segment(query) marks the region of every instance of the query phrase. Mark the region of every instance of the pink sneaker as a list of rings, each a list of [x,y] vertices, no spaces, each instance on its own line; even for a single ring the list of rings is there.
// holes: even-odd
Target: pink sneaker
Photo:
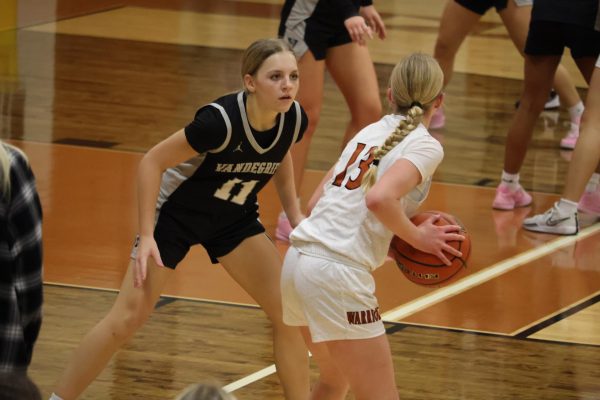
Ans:
[[[591,192],[586,191],[581,197],[578,204],[578,210],[584,213],[594,215],[600,217],[600,184],[595,191]]]
[[[576,124],[572,122],[570,124],[571,126],[569,131],[565,137],[560,141],[560,147],[563,149],[567,149],[572,150],[575,148],[579,135],[579,125]]]
[[[289,242],[289,237],[293,229],[287,217],[284,212],[281,212],[278,217],[278,221],[275,233],[275,239],[285,242]]]
[[[429,128],[432,129],[440,129],[444,127],[445,125],[445,116],[444,112],[442,108],[438,108],[435,113],[434,113],[430,122]]]
[[[516,190],[512,191],[506,183],[502,182],[496,190],[496,194],[493,203],[493,208],[500,210],[512,210],[517,207],[525,207],[530,205],[532,201],[532,197],[520,186]]]
[[[581,117],[579,117],[574,121],[570,121],[570,128],[568,132],[564,138],[560,142],[560,147],[564,149],[573,150],[577,142],[579,135],[579,129],[580,125]]]

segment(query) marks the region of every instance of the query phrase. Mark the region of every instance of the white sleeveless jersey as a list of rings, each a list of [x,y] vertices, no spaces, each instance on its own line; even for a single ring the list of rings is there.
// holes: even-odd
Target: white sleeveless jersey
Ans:
[[[335,166],[333,176],[324,186],[323,194],[309,217],[301,222],[292,233],[290,239],[293,245],[301,250],[303,246],[319,245],[335,255],[340,255],[342,260],[349,260],[372,271],[384,262],[393,233],[382,224],[366,207],[364,190],[360,186],[364,174],[368,169],[373,160],[373,150],[383,144],[387,137],[394,131],[402,117],[398,115],[386,115],[381,120],[368,126],[361,131],[349,142]],[[443,149],[439,142],[431,136],[423,125],[420,125],[400,143],[380,160],[377,176],[378,180],[394,162],[402,158],[407,159],[415,165],[422,177],[422,182],[401,200],[405,211],[409,217],[413,216],[428,194],[433,173],[443,158]]]

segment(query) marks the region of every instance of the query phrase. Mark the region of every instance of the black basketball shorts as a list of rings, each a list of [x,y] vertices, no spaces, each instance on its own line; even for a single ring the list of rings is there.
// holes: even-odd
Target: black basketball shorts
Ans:
[[[232,251],[245,239],[265,232],[264,228],[260,222],[257,208],[243,211],[238,215],[224,215],[202,214],[184,209],[166,202],[161,209],[155,226],[154,235],[164,266],[174,269],[185,256],[193,245],[200,244],[205,248],[213,264],[218,263],[218,258],[226,255]],[[131,253],[131,258],[134,259],[137,253],[137,239]]]
[[[562,56],[565,47],[569,48],[573,58],[590,57],[597,57],[600,52],[600,33],[591,28],[587,28],[572,24],[541,20],[531,21],[527,39],[524,51],[526,55],[537,56]]]

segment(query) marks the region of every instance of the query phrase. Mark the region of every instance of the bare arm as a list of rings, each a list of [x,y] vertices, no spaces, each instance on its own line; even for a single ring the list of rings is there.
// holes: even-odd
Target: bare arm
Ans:
[[[411,162],[405,159],[400,159],[393,164],[379,179],[368,192],[366,198],[367,207],[387,228],[417,249],[433,254],[449,265],[449,261],[442,251],[461,257],[460,252],[445,242],[452,240],[464,240],[463,236],[456,233],[461,228],[455,225],[435,226],[434,223],[439,216],[431,218],[419,226],[415,226],[405,213],[400,199],[410,192],[421,180],[420,172]]]
[[[333,176],[333,172],[335,167],[335,164],[325,175],[313,193],[307,205],[307,215],[309,215],[323,194],[324,188],[325,183]]]
[[[294,181],[293,172],[293,166],[290,152],[288,151],[273,178],[282,206],[292,227],[297,226],[304,217],[300,209],[297,198],[297,193]]]
[[[146,153],[139,164],[137,180],[138,186],[138,212],[140,241],[134,276],[134,286],[139,287],[146,276],[147,258],[151,255],[158,265],[163,265],[153,236],[156,204],[163,172],[168,168],[176,165],[197,155],[196,151],[189,145],[182,129],[156,145]]]

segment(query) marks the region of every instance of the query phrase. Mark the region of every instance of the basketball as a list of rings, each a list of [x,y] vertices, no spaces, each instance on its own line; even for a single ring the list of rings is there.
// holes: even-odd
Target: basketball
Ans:
[[[446,257],[451,261],[451,265],[446,265],[436,256],[416,249],[400,238],[396,236],[393,237],[390,247],[390,253],[398,267],[409,280],[417,284],[427,286],[445,284],[457,277],[467,266],[467,260],[470,254],[471,246],[471,239],[463,224],[457,218],[445,213],[437,211],[426,211],[416,215],[410,220],[417,226],[436,213],[441,217],[436,221],[435,225],[439,226],[456,224],[461,226],[460,234],[465,236],[464,241],[451,241],[447,243],[462,252],[462,257],[456,257],[445,252]]]

